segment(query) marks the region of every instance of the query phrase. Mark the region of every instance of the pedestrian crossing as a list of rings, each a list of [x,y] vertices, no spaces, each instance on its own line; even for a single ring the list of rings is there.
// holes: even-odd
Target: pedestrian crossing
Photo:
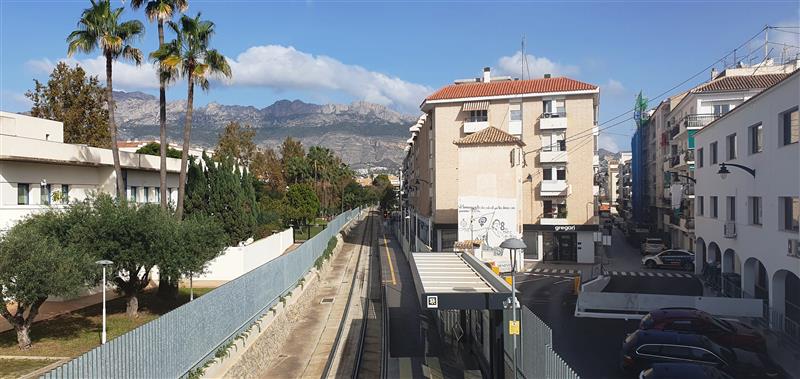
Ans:
[[[604,275],[609,276],[638,277],[649,277],[672,278],[694,278],[693,274],[686,273],[670,272],[635,271],[604,271]],[[571,269],[545,268],[535,268],[529,272],[537,274],[568,275],[577,276],[581,275],[581,270]]]
[[[646,271],[648,272],[638,271],[604,271],[604,275],[609,276],[617,276],[640,277],[650,277],[673,278],[692,278],[695,276],[693,274],[683,273],[659,272],[654,272]]]

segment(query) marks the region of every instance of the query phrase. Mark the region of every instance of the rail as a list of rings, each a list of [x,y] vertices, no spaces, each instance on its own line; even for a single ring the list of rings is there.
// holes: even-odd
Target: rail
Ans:
[[[360,247],[355,266],[347,299],[338,329],[321,376],[322,379],[328,378],[337,353],[342,342],[342,337],[348,318],[350,310],[358,276],[361,259],[367,241],[369,241],[369,247],[371,250],[373,238],[372,237],[374,229],[373,224],[375,216],[368,213],[364,232],[363,233]],[[358,368],[360,364],[364,333],[366,326],[366,317],[362,325],[363,329],[359,335],[357,355],[353,372],[353,377],[357,376]]]

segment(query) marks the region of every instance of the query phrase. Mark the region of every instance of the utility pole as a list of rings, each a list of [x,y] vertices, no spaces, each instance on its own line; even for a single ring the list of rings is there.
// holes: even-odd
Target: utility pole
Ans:
[[[765,27],[765,35],[764,54],[764,61],[765,63],[768,57],[768,34],[770,27],[771,26],[767,25]]]

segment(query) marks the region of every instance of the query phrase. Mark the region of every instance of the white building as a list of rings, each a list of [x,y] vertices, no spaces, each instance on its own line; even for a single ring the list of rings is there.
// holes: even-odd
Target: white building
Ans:
[[[788,77],[751,98],[697,132],[695,136],[697,157],[695,196],[697,271],[701,270],[704,262],[721,264],[726,292],[735,296],[764,299],[770,310],[768,316],[772,327],[800,339],[800,253],[798,227],[800,216],[800,126],[797,109],[800,102],[800,71],[796,71]],[[717,173],[723,166],[730,172],[724,176]],[[733,165],[739,165],[755,170],[752,176],[747,170]]]
[[[63,143],[63,123],[0,111],[0,231],[6,230],[22,217],[36,211],[84,199],[92,192],[104,192],[112,194],[116,193],[116,177],[111,150],[80,145]],[[126,194],[130,200],[138,202],[159,202],[159,189],[160,185],[159,170],[160,164],[158,156],[144,155],[120,151],[120,161],[126,185]],[[178,174],[180,167],[180,159],[167,158],[168,175],[167,179],[171,202],[177,201]]]

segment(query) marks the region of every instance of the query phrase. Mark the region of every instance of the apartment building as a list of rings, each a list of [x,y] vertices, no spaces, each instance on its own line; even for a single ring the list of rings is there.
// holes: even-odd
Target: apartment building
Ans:
[[[764,315],[774,329],[788,334],[796,341],[800,342],[800,171],[800,111],[800,70],[794,73],[751,98],[696,132],[695,199],[697,270],[701,269],[704,263],[720,263],[723,274],[723,287],[728,296],[764,299],[769,312]]]
[[[528,247],[525,253],[529,259],[586,262],[594,262],[593,232],[597,230],[593,178],[596,171],[597,118],[599,91],[597,86],[562,77],[525,80],[491,76],[490,68],[486,68],[481,78],[457,81],[431,94],[420,104],[424,115],[412,127],[403,169],[405,199],[404,212],[409,239],[414,250],[450,251],[456,241],[477,241],[483,250],[493,252],[502,260],[500,242],[511,237],[522,237]]]
[[[0,111],[0,231],[9,229],[19,219],[31,213],[50,207],[61,207],[72,201],[81,201],[94,192],[116,193],[116,176],[113,166],[111,150],[63,143],[63,124],[59,122]],[[125,152],[120,152],[120,160],[126,185],[125,192],[131,202],[160,202],[159,157]],[[169,192],[171,200],[176,202],[180,159],[167,158]]]
[[[696,152],[694,134],[706,125],[720,117],[768,87],[783,79],[800,66],[796,60],[785,64],[775,64],[771,59],[757,65],[747,66],[741,64],[718,73],[712,69],[711,80],[661,102],[656,108],[650,111],[644,128],[639,131],[639,147],[634,153],[643,161],[635,182],[641,181],[643,188],[641,208],[638,212],[642,215],[642,222],[649,224],[653,233],[659,234],[668,241],[672,247],[695,250],[694,216],[692,211],[694,207],[695,155],[711,153],[701,149]],[[715,156],[723,153],[715,150]]]
[[[612,210],[616,214],[616,206],[618,205],[618,201],[620,190],[621,178],[619,174],[619,169],[620,165],[625,165],[631,158],[631,152],[620,152],[619,155],[620,155],[619,159],[612,159],[608,161],[607,185],[608,189],[608,196]]]

